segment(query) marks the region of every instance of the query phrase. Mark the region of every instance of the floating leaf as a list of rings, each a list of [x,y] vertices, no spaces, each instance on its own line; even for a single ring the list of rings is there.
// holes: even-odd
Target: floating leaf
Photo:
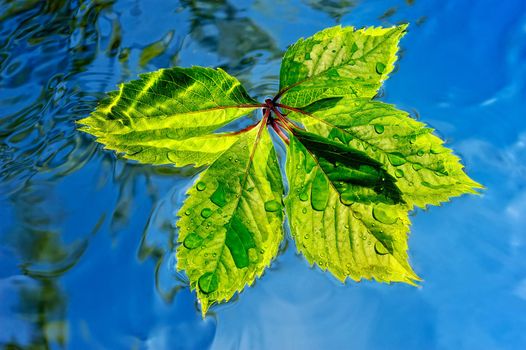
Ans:
[[[466,175],[459,160],[429,128],[393,106],[372,99],[394,66],[399,40],[405,34],[406,24],[391,28],[372,28],[357,30],[351,27],[332,27],[299,41],[287,50],[281,66],[279,91],[274,98],[259,103],[252,99],[238,81],[223,71],[200,67],[163,69],[122,85],[119,91],[110,93],[90,116],[80,121],[81,129],[96,136],[99,142],[131,159],[150,164],[209,165],[190,189],[179,213],[178,227],[177,268],[186,272],[192,289],[196,290],[204,315],[212,304],[226,301],[256,280],[276,256],[283,237],[283,199],[291,232],[298,250],[309,262],[329,271],[342,281],[348,277],[358,281],[363,278],[386,282],[416,283],[419,279],[408,262],[407,243],[409,224],[408,212],[416,206],[437,205],[453,196],[476,192],[481,186]],[[270,133],[271,128],[287,145],[286,174],[289,188],[285,199],[281,175]],[[219,133],[220,128],[259,108],[263,117],[258,123],[230,133]]]
[[[368,201],[343,203],[338,188],[332,185],[329,175],[319,171],[319,165],[297,138],[292,138],[290,143],[286,169],[290,189],[305,189],[312,193],[312,198],[322,195],[326,198],[326,204],[321,210],[315,206],[313,202],[302,201],[296,191],[291,191],[285,201],[292,234],[298,249],[311,264],[315,263],[323,269],[327,269],[343,282],[347,276],[357,281],[364,278],[387,282],[404,282],[412,284],[419,279],[407,263],[407,235],[409,227],[409,221],[406,208],[399,205],[389,205]],[[319,188],[316,183],[320,172],[331,186]]]
[[[181,244],[177,251],[178,268],[185,270],[190,280],[191,287],[195,288],[201,302],[203,315],[212,303],[230,299],[234,293],[242,290],[246,284],[251,285],[256,277],[260,276],[278,252],[279,245],[283,238],[282,224],[283,220],[283,207],[281,203],[283,192],[278,164],[271,140],[267,131],[263,130],[259,140],[255,129],[244,134],[203,173],[196,185],[188,191],[188,197],[179,212],[178,226],[180,231],[178,240]],[[189,239],[200,244],[186,244]],[[206,188],[200,190],[199,184],[206,184]],[[202,214],[185,216],[186,212]]]
[[[294,107],[302,107],[321,99],[340,96],[349,96],[355,98],[371,98],[375,96],[382,83],[393,69],[400,38],[404,35],[407,24],[390,28],[369,28],[356,30],[352,27],[334,27],[323,30],[306,39],[301,39],[288,49],[283,59],[280,74],[280,89],[281,103]]]
[[[119,91],[110,92],[89,117],[79,121],[82,130],[94,135],[108,149],[123,153],[126,158],[152,164],[174,164],[178,166],[193,164],[197,166],[208,164],[233,144],[240,136],[235,134],[209,134],[232,121],[255,110],[259,105],[246,92],[237,80],[220,69],[216,70],[202,67],[182,68],[176,67],[142,75],[140,79],[121,85]]]

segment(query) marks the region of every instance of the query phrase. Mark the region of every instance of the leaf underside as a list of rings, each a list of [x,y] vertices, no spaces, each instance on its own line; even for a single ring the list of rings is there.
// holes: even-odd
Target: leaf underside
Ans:
[[[178,214],[177,269],[185,271],[200,301],[203,317],[212,304],[227,301],[261,276],[276,256],[284,236],[283,225],[285,212],[296,247],[310,263],[330,272],[341,281],[371,279],[383,282],[403,282],[414,285],[420,280],[408,263],[407,244],[410,223],[408,213],[416,207],[437,205],[463,193],[476,193],[482,186],[467,177],[460,161],[429,128],[393,106],[372,99],[395,66],[400,38],[405,34],[406,24],[390,28],[369,28],[356,30],[352,27],[332,27],[300,40],[286,51],[280,69],[280,91],[276,97],[288,120],[281,126],[289,133],[285,171],[289,189],[285,198],[282,177],[267,122],[276,129],[276,119],[269,119],[269,109],[258,126],[229,133],[218,132],[225,126],[263,106],[249,96],[238,80],[221,70],[200,67],[163,69],[143,75],[137,80],[120,85],[119,90],[109,94],[89,117],[79,121],[80,129],[95,136],[98,142],[130,159],[151,164],[208,166],[187,192],[188,196]]]

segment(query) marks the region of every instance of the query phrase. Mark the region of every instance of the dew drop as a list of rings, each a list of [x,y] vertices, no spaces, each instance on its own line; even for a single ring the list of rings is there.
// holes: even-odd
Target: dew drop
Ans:
[[[199,181],[196,186],[196,187],[198,191],[202,191],[206,189],[206,184],[204,182],[200,181]]]
[[[377,241],[374,246],[375,252],[379,255],[385,255],[389,253],[388,249],[379,241]]]
[[[422,169],[423,168],[422,164],[418,163],[414,163],[413,162],[412,167],[415,171],[418,171]]]
[[[380,62],[377,62],[376,65],[376,72],[379,74],[383,74],[383,71],[384,73],[386,67],[384,63]]]
[[[365,234],[362,234],[361,237],[362,240],[366,240],[367,238]]]
[[[302,213],[305,214],[307,213],[307,208],[304,207],[302,210]]]
[[[354,203],[350,197],[346,195],[345,194],[347,193],[343,192],[344,195],[340,195],[340,202],[345,205],[348,206],[352,205]]]
[[[185,213],[186,216],[188,216],[192,213],[191,212],[190,210],[186,210]]]
[[[393,137],[396,141],[397,140],[401,137],[397,134],[394,134]]]
[[[386,224],[392,224],[396,222],[398,218],[397,217],[395,212],[391,211],[387,208],[383,208],[379,206],[375,206],[373,209],[372,214],[375,219],[379,222]]]
[[[218,184],[217,188],[211,196],[210,198],[211,202],[215,204],[220,207],[224,207],[227,203],[227,192],[225,186],[221,184]]]
[[[395,175],[397,178],[401,178],[404,177],[404,172],[400,169],[396,169],[395,174]]]
[[[214,272],[206,272],[199,278],[198,283],[199,288],[204,294],[208,294],[214,292],[218,287],[218,277],[216,273]]]
[[[204,208],[201,212],[201,216],[204,218],[209,218],[212,214],[212,210],[209,208]]]
[[[203,241],[203,238],[198,235],[198,234],[194,232],[190,232],[186,237],[183,242],[184,247],[188,249],[194,249],[202,245]]]
[[[264,207],[267,212],[275,212],[281,209],[281,206],[279,202],[275,200],[271,200],[266,202],[265,201]]]
[[[393,166],[398,166],[402,165],[406,163],[406,159],[405,158],[401,153],[397,152],[392,152],[394,153],[388,153],[388,158],[390,162]]]
[[[309,238],[309,234],[305,234],[304,237],[305,240],[308,240]]]
[[[385,129],[383,125],[379,124],[375,124],[374,127],[374,129],[377,134],[381,134],[383,133]]]
[[[299,194],[299,199],[302,201],[307,201],[308,199],[308,195],[307,191],[304,191]]]
[[[425,154],[424,150],[421,149],[417,151],[417,155],[421,157],[422,156]]]
[[[345,229],[349,229],[349,225],[347,224],[345,224],[344,227]]]

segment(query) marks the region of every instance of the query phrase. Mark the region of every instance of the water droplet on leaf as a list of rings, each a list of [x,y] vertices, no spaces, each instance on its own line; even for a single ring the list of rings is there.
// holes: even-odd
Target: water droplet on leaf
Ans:
[[[401,169],[397,169],[395,172],[395,176],[398,178],[400,178],[404,177],[404,173]]]
[[[207,272],[200,277],[198,281],[198,285],[200,290],[205,294],[209,294],[217,290],[218,286],[218,277],[216,273],[214,272]]]
[[[194,232],[190,232],[186,237],[183,242],[183,245],[188,249],[194,249],[202,245],[204,239]]]
[[[220,207],[224,207],[227,203],[227,192],[225,186],[221,184],[218,184],[217,188],[211,196],[210,198],[211,202],[215,204]]]
[[[383,74],[383,71],[384,73],[386,67],[384,63],[380,62],[377,62],[376,65],[376,72],[379,74]]]
[[[388,158],[390,162],[393,166],[398,166],[402,165],[406,163],[406,160],[402,153],[396,152],[392,152],[394,153],[388,153]]]
[[[206,184],[204,182],[200,181],[199,181],[196,186],[196,187],[198,191],[202,191],[206,189]]]
[[[389,253],[388,249],[384,246],[381,242],[377,241],[374,246],[375,252],[379,255],[385,255]]]
[[[390,210],[387,208],[383,208],[379,206],[375,206],[373,209],[372,213],[374,218],[378,221],[385,224],[392,224],[396,222],[398,218],[397,217],[395,212]]]
[[[204,208],[201,212],[201,216],[204,218],[209,218],[212,214],[212,210],[209,208]]]
[[[375,124],[377,125],[374,125],[374,129],[376,133],[381,134],[383,133],[385,129],[383,125],[379,124]]]
[[[418,171],[422,169],[423,168],[422,164],[418,163],[414,163],[413,165],[412,163],[412,168],[416,171]]]
[[[275,212],[281,209],[281,206],[279,202],[275,200],[271,200],[266,202],[265,201],[264,207],[267,212]]]

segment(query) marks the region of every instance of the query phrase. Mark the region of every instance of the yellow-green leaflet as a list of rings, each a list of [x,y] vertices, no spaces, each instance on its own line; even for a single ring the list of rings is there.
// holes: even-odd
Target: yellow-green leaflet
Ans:
[[[407,262],[407,236],[409,225],[407,211],[401,205],[388,205],[381,203],[354,203],[343,204],[340,196],[325,172],[321,171],[315,160],[298,140],[293,136],[290,144],[286,168],[287,176],[291,190],[285,201],[287,212],[291,227],[291,232],[298,249],[311,264],[316,263],[323,269],[329,271],[342,281],[349,277],[357,281],[364,278],[387,282],[404,282],[412,284],[419,279]],[[320,188],[316,180],[320,173],[326,178],[326,188]],[[315,204],[321,196],[325,197],[325,204],[321,207]]]
[[[177,269],[185,272],[200,301],[203,317],[212,304],[227,301],[261,276],[276,256],[284,236],[284,222],[288,223],[296,248],[308,261],[331,273],[342,282],[348,278],[358,281],[364,278],[385,282],[402,282],[415,285],[420,279],[410,266],[408,252],[409,212],[416,207],[439,205],[454,196],[476,192],[483,187],[468,177],[459,159],[432,130],[391,105],[373,99],[382,83],[393,70],[400,41],[408,25],[391,27],[358,29],[338,26],[326,29],[289,47],[282,61],[280,73],[280,92],[261,103],[249,96],[238,80],[220,69],[198,67],[186,68],[175,67],[141,75],[139,79],[121,85],[119,90],[110,93],[88,117],[79,121],[80,129],[95,136],[105,147],[123,154],[127,158],[151,164],[208,166],[187,192],[187,197],[177,215]],[[286,194],[271,132],[287,145],[285,172],[288,186]],[[233,121],[257,110],[262,119],[258,122],[233,132],[221,133],[221,128],[235,129]]]
[[[414,206],[438,205],[452,197],[467,193],[478,193],[474,190],[483,187],[469,178],[465,173],[458,157],[453,154],[451,150],[445,147],[442,140],[432,134],[432,129],[428,128],[422,123],[411,118],[407,112],[398,110],[394,106],[377,101],[362,99],[343,98],[321,101],[305,108],[313,116],[309,117],[298,113],[289,114],[291,118],[296,118],[302,121],[308,130],[326,138],[345,144],[363,152],[384,165],[389,174],[397,179],[397,185],[410,209]]]
[[[237,79],[230,76],[222,70],[199,67],[185,68],[175,67],[141,75],[140,79],[120,85],[120,90],[109,93],[90,116],[77,122],[84,126],[80,129],[97,137],[97,141],[104,144],[106,148],[122,153],[127,158],[150,164],[174,164],[178,166],[193,164],[197,166],[208,164],[237,140],[240,135],[209,134],[230,122],[255,110],[259,106],[246,92]]]
[[[350,96],[358,98],[372,98],[388,75],[393,70],[399,41],[405,33],[407,25],[401,25],[393,28],[369,28],[357,30],[352,27],[334,27],[325,29],[306,39],[301,39],[289,48],[285,54],[281,65],[280,78],[281,102],[292,107],[302,107],[321,99],[339,96]]]
[[[268,131],[264,128],[259,139],[257,137],[258,128],[244,134],[203,173],[195,184],[188,192],[189,196],[178,214],[180,218],[178,222],[179,234],[178,241],[180,245],[177,253],[178,269],[185,270],[192,288],[196,290],[201,303],[203,316],[212,303],[230,299],[234,293],[242,290],[246,284],[251,285],[263,272],[277,254],[279,245],[283,238],[283,210],[282,201],[283,191],[280,173],[275,153]]]

